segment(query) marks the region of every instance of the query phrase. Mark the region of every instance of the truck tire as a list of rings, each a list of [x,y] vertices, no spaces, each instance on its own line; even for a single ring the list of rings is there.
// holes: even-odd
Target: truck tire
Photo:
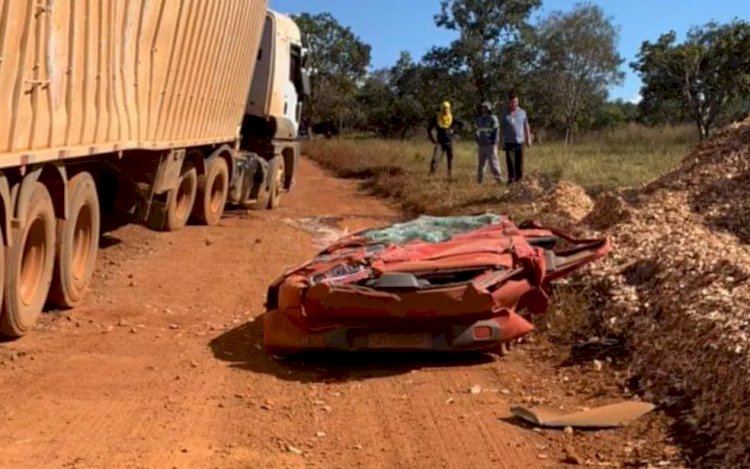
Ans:
[[[197,194],[197,198],[193,212],[194,217],[199,223],[211,226],[218,224],[223,214],[227,200],[229,188],[229,173],[227,163],[223,158],[216,157],[207,162],[206,175],[198,177]]]
[[[6,263],[5,299],[0,318],[0,333],[14,337],[21,337],[34,326],[41,313],[49,291],[54,269],[56,221],[51,197],[46,187],[41,182],[35,182],[29,199],[25,225],[13,231],[13,245],[8,249]]]
[[[95,181],[89,172],[81,172],[68,182],[69,219],[57,221],[56,258],[54,273],[49,295],[50,302],[57,306],[70,308],[78,304],[83,298],[95,270],[99,244],[100,228],[100,206]]]
[[[285,164],[283,156],[277,154],[269,163],[269,198],[267,208],[271,210],[278,208],[280,205],[281,199],[281,195],[284,190],[285,174]]]
[[[197,170],[191,162],[185,161],[182,168],[179,182],[176,188],[170,192],[167,204],[167,217],[165,228],[168,231],[176,231],[182,229],[187,223],[190,217],[194,207],[198,190],[198,179]]]
[[[0,322],[2,321],[2,317],[4,314],[2,309],[4,297],[5,274],[6,268],[6,249],[4,236],[2,230],[0,230]],[[0,331],[0,335],[5,335],[1,330]]]

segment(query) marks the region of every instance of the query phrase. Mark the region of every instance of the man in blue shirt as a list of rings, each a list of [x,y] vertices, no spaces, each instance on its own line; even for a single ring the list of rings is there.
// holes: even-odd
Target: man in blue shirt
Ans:
[[[481,115],[476,118],[476,138],[478,145],[478,160],[477,183],[480,184],[483,182],[485,166],[489,160],[489,163],[491,172],[495,180],[501,184],[501,174],[498,153],[499,129],[499,121],[496,115],[492,114],[492,105],[488,102],[483,102],[481,108]]]
[[[502,122],[502,130],[504,138],[506,158],[506,162],[508,170],[508,184],[522,180],[523,170],[524,145],[531,146],[531,133],[526,112],[520,107],[518,98],[514,93],[510,93],[508,103],[508,110],[503,117]]]

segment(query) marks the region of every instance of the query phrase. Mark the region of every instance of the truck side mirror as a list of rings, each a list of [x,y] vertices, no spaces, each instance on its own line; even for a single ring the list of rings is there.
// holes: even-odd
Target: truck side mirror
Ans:
[[[303,96],[310,96],[311,94],[310,76],[308,70],[306,69],[302,69],[301,73],[302,83],[302,92]]]

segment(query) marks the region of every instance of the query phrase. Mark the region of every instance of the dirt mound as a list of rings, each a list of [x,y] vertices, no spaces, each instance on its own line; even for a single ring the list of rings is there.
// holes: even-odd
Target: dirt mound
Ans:
[[[562,181],[557,184],[540,199],[542,206],[542,212],[558,214],[577,221],[582,219],[591,211],[594,204],[583,188],[573,183],[565,181]]]
[[[582,219],[583,223],[597,230],[605,230],[610,228],[619,223],[625,223],[631,220],[631,209],[622,197],[611,192],[606,192],[597,197],[594,202],[592,210]]]
[[[750,243],[750,119],[743,122],[735,124],[720,131],[713,138],[702,143],[684,159],[680,168],[649,185],[647,190],[652,191],[662,189],[686,191],[689,195],[688,204],[693,211],[702,215],[704,220],[711,228],[728,232],[738,237],[742,243]]]
[[[634,370],[641,379],[641,384],[663,404],[683,414],[685,425],[679,432],[698,467],[750,467],[750,456],[745,445],[750,439],[750,349],[750,249],[742,235],[748,230],[750,185],[734,183],[746,180],[750,166],[750,121],[724,130],[695,149],[678,169],[649,185],[640,201],[633,208],[612,194],[599,198],[593,211],[584,221],[595,227],[609,227],[615,249],[611,255],[592,269],[599,321],[609,332],[624,335],[632,346]],[[616,221],[619,211],[628,221]],[[716,221],[723,217],[724,227]]]
[[[509,190],[504,199],[513,202],[521,202],[526,203],[535,202],[546,193],[545,192],[541,179],[535,175],[531,175],[509,186]]]

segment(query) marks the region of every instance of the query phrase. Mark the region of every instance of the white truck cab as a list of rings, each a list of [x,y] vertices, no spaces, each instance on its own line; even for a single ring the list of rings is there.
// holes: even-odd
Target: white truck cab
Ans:
[[[307,72],[304,66],[306,52],[303,48],[300,30],[291,18],[269,9],[267,14],[254,76],[252,81],[246,108],[246,115],[274,121],[274,138],[286,140],[295,140],[298,134],[304,96],[309,95]]]
[[[260,204],[276,205],[281,192],[287,191],[292,187],[300,149],[299,134],[304,98],[310,94],[309,77],[306,68],[306,51],[303,47],[300,29],[290,17],[269,9],[266,16],[254,73],[248,95],[244,118],[241,129],[241,150],[259,155],[264,175],[262,184],[257,177],[254,184],[246,182],[243,188],[238,187],[234,197],[244,200],[261,200]],[[256,186],[248,191],[247,186]]]

